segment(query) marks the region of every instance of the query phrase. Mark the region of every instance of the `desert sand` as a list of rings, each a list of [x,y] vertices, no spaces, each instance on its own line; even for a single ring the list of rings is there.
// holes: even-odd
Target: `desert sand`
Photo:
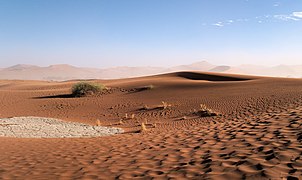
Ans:
[[[45,117],[61,119],[70,122],[77,122],[95,125],[98,119],[102,126],[123,128],[125,133],[111,136],[88,138],[50,138],[46,139],[32,138],[18,138],[0,137],[0,179],[135,179],[263,179],[302,178],[302,79],[262,77],[192,72],[181,72],[154,76],[115,80],[92,80],[104,84],[111,89],[100,94],[88,97],[74,98],[69,95],[71,86],[78,81],[55,82],[20,80],[0,80],[0,118],[27,116]],[[201,117],[193,113],[199,108],[202,103],[220,115],[212,117]],[[162,101],[166,102],[170,105],[166,109],[160,108]],[[145,123],[147,130],[140,133],[141,123]],[[152,85],[152,88],[141,88]]]
[[[33,117],[15,117],[11,118],[4,118],[0,119],[0,137],[5,137],[28,138],[66,138],[95,137],[111,135],[122,133],[124,131],[120,128],[107,127],[95,125],[89,125],[81,123],[63,121],[56,119],[51,118]]]

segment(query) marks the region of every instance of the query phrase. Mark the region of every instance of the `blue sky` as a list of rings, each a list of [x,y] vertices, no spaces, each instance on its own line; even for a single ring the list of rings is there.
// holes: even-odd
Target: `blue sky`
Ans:
[[[16,64],[33,64],[43,66],[54,64],[69,64],[78,66],[95,67],[128,66],[170,66],[195,62],[205,60],[215,64],[227,65],[250,64],[272,65],[283,64],[302,64],[302,0],[296,0],[0,0],[0,67],[5,67]]]

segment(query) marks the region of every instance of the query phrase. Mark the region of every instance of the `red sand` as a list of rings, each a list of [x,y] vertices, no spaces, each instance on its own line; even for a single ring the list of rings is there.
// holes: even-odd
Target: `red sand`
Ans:
[[[0,138],[0,179],[72,179],[76,178],[93,179],[142,179],[160,178],[195,179],[240,179],[244,178],[259,179],[268,179],[292,177],[301,178],[302,166],[302,79],[268,78],[247,76],[216,74],[207,74],[183,72],[163,75],[128,79],[104,81],[96,80],[111,88],[108,92],[96,96],[77,98],[72,98],[68,96],[71,86],[77,81],[61,82],[29,81],[0,81],[0,117],[27,116],[36,116],[57,118],[69,121],[74,121],[95,124],[98,118],[103,126],[121,127],[128,131],[124,134],[108,137],[73,139],[26,139]],[[192,111],[199,108],[201,103],[223,115],[215,117],[197,117]],[[151,108],[160,105],[162,100],[172,105],[166,109]],[[146,121],[148,131],[141,133],[136,133],[140,128],[140,124]],[[136,88],[153,84],[155,88],[138,92]],[[129,118],[120,124],[120,119],[124,119],[126,112],[129,117],[135,113],[134,119]],[[151,110],[142,110],[146,104]]]

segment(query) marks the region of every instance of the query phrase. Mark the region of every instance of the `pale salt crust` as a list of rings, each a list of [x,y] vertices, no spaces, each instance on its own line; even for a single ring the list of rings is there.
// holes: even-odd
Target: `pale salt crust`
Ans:
[[[95,126],[79,123],[71,122],[67,122],[60,120],[51,118],[35,117],[14,117],[12,118],[4,118],[0,119],[0,137],[5,137],[28,138],[73,138],[92,137],[107,136],[121,133],[125,132],[120,128],[107,127],[99,126]]]

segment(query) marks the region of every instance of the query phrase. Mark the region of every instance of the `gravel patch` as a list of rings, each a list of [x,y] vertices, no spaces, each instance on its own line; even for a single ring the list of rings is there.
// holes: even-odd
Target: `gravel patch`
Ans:
[[[67,122],[60,120],[51,118],[33,117],[14,117],[12,118],[6,118],[0,119],[0,137],[6,137],[29,138],[71,138],[92,137],[107,136],[121,133],[125,132],[121,128],[117,128],[98,126],[94,126],[80,123],[72,122]]]

